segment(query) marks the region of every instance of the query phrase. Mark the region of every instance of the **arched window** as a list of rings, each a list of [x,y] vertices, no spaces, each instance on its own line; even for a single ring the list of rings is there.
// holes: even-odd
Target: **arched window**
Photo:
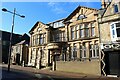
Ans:
[[[78,20],[84,19],[87,18],[84,14],[80,14],[77,19]]]

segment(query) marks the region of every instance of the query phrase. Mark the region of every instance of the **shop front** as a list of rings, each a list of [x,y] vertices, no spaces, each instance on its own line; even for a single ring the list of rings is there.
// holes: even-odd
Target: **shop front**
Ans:
[[[104,56],[102,54],[102,57],[105,57],[103,59],[103,63],[102,68],[104,73],[105,71],[105,75],[108,76],[116,76],[116,77],[120,76],[120,43],[114,43],[110,44],[104,44],[103,46],[103,50],[102,50],[104,54]]]

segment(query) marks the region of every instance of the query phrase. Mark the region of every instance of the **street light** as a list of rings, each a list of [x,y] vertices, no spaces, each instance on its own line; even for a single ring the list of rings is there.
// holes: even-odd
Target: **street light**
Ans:
[[[12,13],[13,14],[12,27],[10,38],[9,53],[8,56],[8,73],[10,70],[10,65],[11,53],[12,41],[12,37],[14,26],[15,15],[20,16],[22,18],[26,18],[24,17],[26,16],[22,15],[16,13],[16,9],[14,7],[14,12],[8,11],[7,9],[3,8],[2,11]]]

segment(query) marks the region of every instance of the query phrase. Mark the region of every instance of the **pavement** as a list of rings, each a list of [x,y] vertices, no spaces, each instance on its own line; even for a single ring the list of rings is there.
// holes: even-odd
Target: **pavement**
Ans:
[[[31,73],[31,75],[33,75],[38,78],[39,78],[39,80],[42,78],[46,78],[41,80],[120,80],[120,78],[109,77],[103,76],[90,75],[86,74],[78,73],[67,72],[57,71],[53,71],[46,69],[42,69],[42,70],[30,67],[24,67],[16,65],[11,65],[11,69],[13,69],[26,72],[27,73]],[[1,64],[3,65],[0,65],[1,66],[4,68],[7,68],[7,65],[5,64]]]

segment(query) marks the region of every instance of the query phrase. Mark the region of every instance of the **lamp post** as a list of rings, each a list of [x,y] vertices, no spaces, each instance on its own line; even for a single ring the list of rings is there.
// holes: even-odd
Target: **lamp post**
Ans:
[[[14,7],[14,12],[8,11],[7,9],[3,8],[2,11],[11,13],[12,14],[13,14],[12,24],[12,28],[10,38],[9,50],[8,59],[8,73],[10,70],[10,65],[11,55],[12,43],[12,38],[14,26],[15,15],[22,17],[20,18],[25,18],[25,16],[21,15],[16,13],[16,9]]]

